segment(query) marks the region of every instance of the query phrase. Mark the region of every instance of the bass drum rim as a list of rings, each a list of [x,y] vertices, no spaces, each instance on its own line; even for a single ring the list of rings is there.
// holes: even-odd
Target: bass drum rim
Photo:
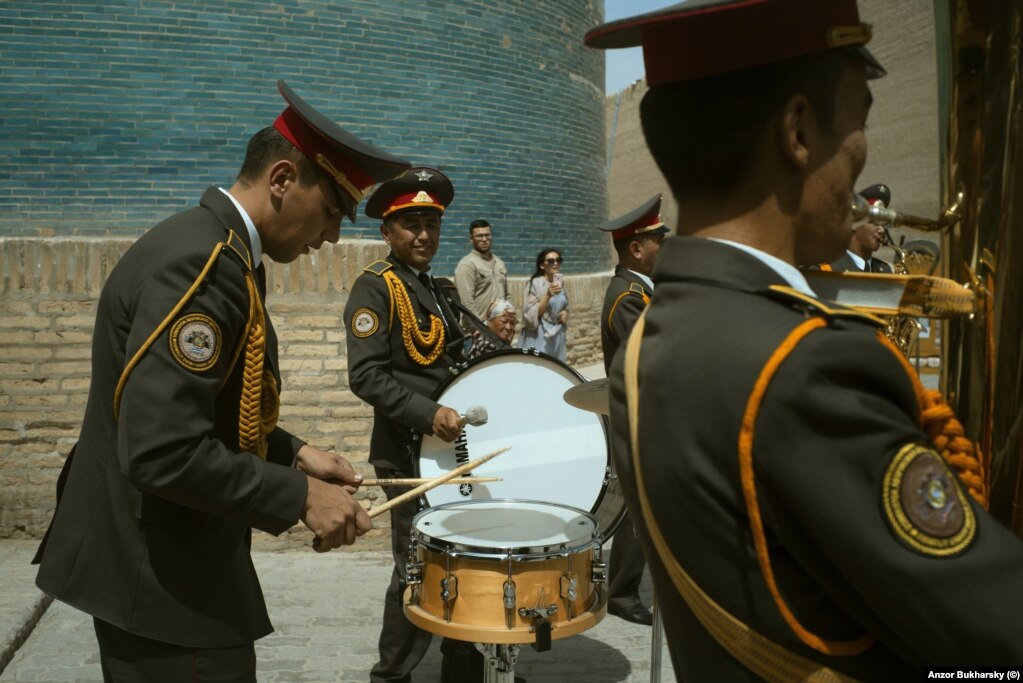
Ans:
[[[606,415],[593,413],[598,419],[603,431],[606,456],[606,463],[603,484],[591,510],[582,510],[597,519],[599,533],[605,542],[612,537],[624,520],[627,511],[619,480],[613,468],[613,460],[611,456],[609,419]],[[432,400],[441,403],[441,399],[449,387],[472,368],[496,358],[507,356],[534,357],[548,361],[564,369],[581,383],[590,381],[569,364],[535,349],[506,348],[493,351],[471,360],[460,363],[450,369],[450,373],[438,386],[431,396]],[[417,476],[421,476],[420,467],[420,455],[425,437],[420,437],[417,442],[415,463],[417,471]],[[421,508],[426,509],[439,506],[431,506],[426,496],[419,496]],[[541,501],[542,502],[564,505],[556,501]]]

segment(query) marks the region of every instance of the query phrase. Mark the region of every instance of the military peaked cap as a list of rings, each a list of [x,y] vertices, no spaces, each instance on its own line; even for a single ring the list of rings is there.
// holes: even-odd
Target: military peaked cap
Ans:
[[[654,235],[668,233],[668,228],[664,224],[659,212],[662,198],[662,194],[658,193],[629,213],[611,220],[600,227],[601,231],[610,232],[614,241],[638,235]]]
[[[346,210],[350,219],[354,222],[358,204],[375,184],[391,179],[410,167],[410,162],[392,155],[358,138],[345,130],[309,105],[284,82],[279,80],[277,84],[279,91],[289,105],[273,124],[281,134],[328,175],[353,202]]]
[[[871,25],[860,22],[856,0],[688,0],[664,9],[604,24],[589,31],[584,40],[589,47],[604,49],[642,46],[647,80],[649,87],[722,74],[837,48],[847,49],[866,63],[868,78],[882,77],[886,71],[864,46],[872,37]]]
[[[442,173],[434,168],[424,167],[414,167],[398,177],[383,184],[374,192],[368,201],[365,210],[366,216],[381,219],[400,213],[411,213],[434,212],[442,214],[453,199],[454,189],[450,180]]]

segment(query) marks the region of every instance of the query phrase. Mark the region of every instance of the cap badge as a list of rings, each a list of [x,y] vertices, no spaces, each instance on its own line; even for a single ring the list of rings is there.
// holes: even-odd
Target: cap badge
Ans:
[[[436,203],[434,199],[427,192],[423,191],[419,191],[411,200],[412,203]]]
[[[418,179],[422,182],[426,182],[430,180],[434,175],[425,170],[421,170],[415,174]]]

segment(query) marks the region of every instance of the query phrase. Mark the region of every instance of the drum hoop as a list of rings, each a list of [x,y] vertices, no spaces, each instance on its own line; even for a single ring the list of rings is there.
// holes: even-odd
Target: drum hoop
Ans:
[[[461,557],[477,559],[523,561],[549,559],[554,557],[574,555],[589,549],[602,545],[603,536],[594,514],[566,505],[545,501],[499,498],[451,503],[423,510],[416,514],[412,522],[411,533],[413,545],[418,544],[429,550],[453,557]],[[441,540],[428,535],[416,528],[421,517],[435,511],[449,508],[473,506],[484,504],[500,503],[510,508],[522,504],[535,504],[560,508],[573,511],[587,517],[593,525],[593,530],[588,539],[570,540],[566,542],[547,545],[527,545],[510,547],[492,547]]]
[[[590,381],[574,368],[557,358],[535,349],[507,348],[493,351],[468,361],[463,362],[449,368],[449,373],[433,393],[431,399],[438,402],[446,390],[466,372],[478,365],[497,357],[506,356],[528,356],[546,359],[565,369],[584,383]],[[598,415],[603,428],[605,445],[607,456],[603,484],[591,510],[585,512],[592,515],[600,509],[613,478],[609,418],[605,415]],[[423,439],[416,439],[415,470],[419,477],[419,460]],[[429,510],[428,499],[424,494],[418,498]],[[618,524],[624,517],[624,509],[617,517]]]
[[[498,357],[505,356],[523,356],[540,358],[551,361],[567,370],[583,383],[590,381],[575,369],[566,363],[555,357],[535,349],[506,348],[496,350],[470,360],[459,363],[449,368],[449,373],[430,397],[435,401],[442,397],[447,388],[466,372],[476,366]],[[607,423],[606,416],[601,415],[602,420]]]

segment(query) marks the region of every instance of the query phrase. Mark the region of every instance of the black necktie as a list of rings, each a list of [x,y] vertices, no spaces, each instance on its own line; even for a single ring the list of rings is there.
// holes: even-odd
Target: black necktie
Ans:
[[[441,313],[441,321],[447,331],[450,332],[450,326],[448,325],[447,316],[444,312],[443,306],[441,302],[441,298],[434,287],[433,281],[429,274],[425,271],[419,273],[418,278],[427,288],[433,297],[434,301]]]

